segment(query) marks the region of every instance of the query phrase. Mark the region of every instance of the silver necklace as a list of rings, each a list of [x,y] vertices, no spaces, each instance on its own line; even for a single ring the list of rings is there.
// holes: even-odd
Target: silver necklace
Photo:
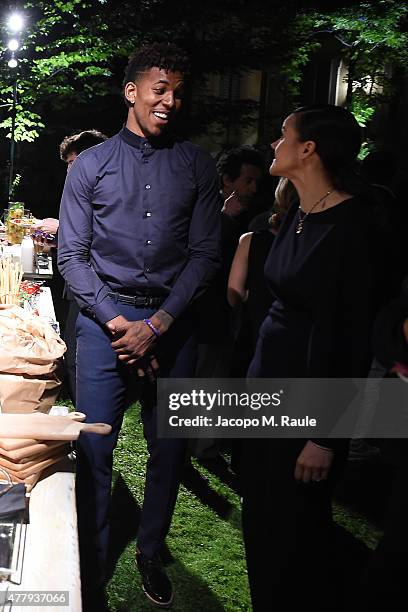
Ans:
[[[310,210],[305,213],[303,217],[301,216],[303,211],[302,210],[300,204],[299,206],[299,210],[298,212],[299,216],[299,220],[296,229],[296,234],[301,234],[303,230],[303,227],[304,223],[311,212],[323,201],[331,194],[333,190],[330,190],[325,194],[317,201],[315,203],[311,208]]]

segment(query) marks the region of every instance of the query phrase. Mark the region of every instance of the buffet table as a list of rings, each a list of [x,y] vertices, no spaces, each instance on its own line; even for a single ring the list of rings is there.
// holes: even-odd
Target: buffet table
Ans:
[[[52,279],[53,273],[52,256],[43,256],[36,260],[34,271],[30,273],[24,273],[23,278],[27,279],[40,280],[47,280]]]
[[[49,321],[51,325],[55,328],[56,323],[57,324],[55,311],[53,302],[52,298],[51,289],[43,286],[40,293],[36,299],[36,307],[41,317]]]
[[[22,528],[18,550],[19,556],[16,572],[10,576],[8,580],[0,582],[0,612],[23,612],[28,609],[32,612],[40,612],[50,610],[69,612],[81,612],[81,590],[75,495],[74,462],[65,458],[43,472],[40,480],[33,489],[30,495],[29,510],[29,524]],[[48,319],[50,323],[55,322],[55,313],[50,288],[43,286],[41,292],[36,299],[35,306],[41,316]],[[9,598],[11,602],[3,603]]]
[[[34,268],[32,272],[25,272],[23,278],[31,280],[50,280],[53,275],[52,257],[49,254],[43,253],[35,257],[34,262]],[[10,257],[15,261],[21,261],[21,245],[9,245],[1,247],[1,253],[3,256]]]
[[[25,530],[25,542],[21,542],[22,552],[22,568],[10,580],[0,584],[0,596],[4,590],[10,598],[15,597],[15,603],[0,606],[1,612],[24,612],[28,609],[32,612],[43,612],[49,610],[65,612],[82,612],[81,591],[74,478],[73,462],[67,459],[47,470],[32,491],[29,505],[30,523]],[[36,594],[46,602],[53,598],[55,604],[19,606],[17,598],[33,596],[32,601],[35,601]]]

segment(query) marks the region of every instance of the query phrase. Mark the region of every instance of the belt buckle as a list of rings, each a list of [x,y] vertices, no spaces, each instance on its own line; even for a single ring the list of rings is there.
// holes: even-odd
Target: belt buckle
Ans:
[[[147,301],[145,303],[146,307],[152,307],[153,305],[154,297],[152,296],[146,296],[145,300]]]

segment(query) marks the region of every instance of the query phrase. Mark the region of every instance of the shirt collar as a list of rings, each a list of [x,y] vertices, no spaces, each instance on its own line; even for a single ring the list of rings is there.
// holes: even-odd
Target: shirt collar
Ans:
[[[173,140],[170,134],[163,135],[162,137],[149,139],[138,135],[130,130],[124,126],[119,133],[120,136],[126,143],[135,148],[144,150],[165,148],[170,145],[170,147]]]
[[[133,147],[138,148],[142,148],[148,141],[147,139],[138,135],[130,130],[124,126],[120,132],[120,137],[128,144]]]

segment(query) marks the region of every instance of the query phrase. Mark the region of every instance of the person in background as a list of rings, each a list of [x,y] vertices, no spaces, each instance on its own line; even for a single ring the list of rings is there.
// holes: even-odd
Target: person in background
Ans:
[[[76,301],[68,286],[65,284],[63,296],[69,303],[68,310],[65,321],[60,321],[63,332],[63,338],[67,346],[67,350],[64,356],[69,395],[74,405],[76,405],[76,334],[75,327],[79,309]],[[67,164],[67,174],[73,163],[80,153],[107,140],[107,136],[101,132],[95,129],[89,129],[76,134],[66,136],[61,143],[59,147],[60,158]],[[55,218],[45,218],[37,223],[34,227],[50,235],[57,235],[59,226],[59,220]],[[52,245],[55,247],[57,242],[53,242]]]
[[[286,212],[297,198],[297,193],[292,183],[285,178],[281,178],[275,190],[274,212],[269,214],[269,229],[248,232],[241,236],[231,267],[228,282],[227,295],[228,303],[233,310],[241,310],[239,320],[239,327],[234,345],[230,369],[230,376],[237,378],[245,377],[254,353],[260,327],[273,301],[273,296],[268,286],[264,273],[265,262]],[[242,446],[241,440],[237,439],[231,442],[231,468],[236,474],[241,475]]]
[[[297,193],[292,183],[287,178],[281,178],[275,191],[275,198],[274,211],[270,216],[268,229],[249,232],[242,235],[239,241],[231,267],[228,282],[227,297],[230,307],[235,308],[242,304],[243,311],[240,331],[234,349],[234,357],[233,376],[245,376],[256,345],[259,329],[271,305],[273,297],[268,287],[264,274],[264,265],[285,214],[297,198]]]
[[[246,231],[249,220],[256,211],[256,198],[261,180],[265,173],[265,165],[262,155],[252,147],[243,146],[230,151],[218,160],[217,167],[221,189],[220,193],[224,204],[220,210],[222,257],[222,265],[211,285],[196,302],[195,307],[197,318],[199,322],[199,345],[196,375],[202,378],[222,377],[229,376],[231,367],[233,343],[237,332],[231,309],[226,298],[226,293],[229,273],[237,245],[242,233]]]
[[[109,436],[83,435],[78,441],[76,486],[84,610],[103,610],[109,534],[109,512],[112,476],[112,459],[130,392],[135,391],[142,407],[141,414],[148,451],[144,497],[137,537],[136,561],[146,596],[159,607],[169,607],[173,600],[173,589],[160,558],[160,552],[169,529],[176,501],[186,450],[186,440],[157,437],[157,404],[155,380],[158,371],[160,377],[192,378],[194,374],[196,356],[195,321],[190,306],[215,275],[220,259],[220,225],[218,182],[215,164],[211,156],[196,145],[178,138],[171,129],[182,105],[185,81],[189,73],[189,63],[185,53],[173,44],[155,43],[141,48],[130,58],[122,85],[127,112],[126,124],[120,132],[100,145],[83,152],[74,163],[67,177],[61,204],[58,255],[59,267],[81,308],[77,323],[77,409],[86,413],[88,422],[105,422],[113,427]]]
[[[401,431],[401,437],[379,440],[383,462],[387,465],[387,471],[390,481],[386,502],[383,533],[375,550],[371,553],[358,585],[353,585],[352,606],[348,601],[345,609],[358,612],[379,612],[387,609],[394,610],[401,608],[401,602],[406,601],[406,555],[408,544],[407,516],[408,512],[407,472],[408,462],[408,442],[405,431]],[[373,337],[374,352],[379,364],[386,369],[388,378],[395,378],[395,385],[406,385],[408,381],[408,276],[402,284],[402,293],[382,309],[376,320]],[[406,405],[401,407],[402,415],[406,417]],[[387,410],[388,402],[382,408]],[[398,397],[397,391],[393,396]],[[401,422],[407,421],[403,418]]]
[[[265,162],[261,154],[254,148],[247,146],[242,146],[228,152],[219,159],[217,167],[220,178],[221,193],[224,203],[222,210],[224,214],[234,220],[240,232],[246,231],[249,222],[259,211],[257,205],[257,196],[259,192],[261,182],[265,175]]]
[[[73,163],[81,152],[89,148],[105,141],[108,137],[101,132],[95,129],[90,129],[71,135],[65,137],[59,146],[59,152],[61,160],[67,164],[67,171],[68,173]],[[51,234],[56,234],[59,227],[59,219],[49,217],[38,221],[34,227],[40,229],[45,232]]]
[[[399,288],[401,280],[407,272],[405,252],[405,246],[406,238],[405,234],[408,220],[405,202],[405,195],[397,197],[392,188],[394,178],[397,174],[398,163],[394,152],[390,150],[377,150],[369,153],[361,163],[361,173],[365,180],[369,183],[376,196],[372,212],[383,209],[387,214],[387,218],[391,226],[389,250],[393,253],[392,259],[393,263],[392,268],[388,270],[390,285]],[[378,401],[382,378],[388,376],[387,369],[374,356],[365,391],[361,416],[368,415],[374,410]],[[355,462],[375,462],[381,459],[381,449],[374,441],[363,438],[353,438],[350,443],[348,460]]]
[[[198,357],[195,375],[199,378],[221,378],[230,376],[233,360],[233,349],[239,326],[239,319],[232,310],[227,301],[226,295],[229,273],[236,248],[241,234],[246,231],[249,221],[258,210],[257,197],[261,181],[265,174],[265,163],[261,154],[250,146],[241,146],[226,153],[217,162],[220,186],[220,207],[222,263],[210,287],[199,297],[194,306],[198,325]],[[225,462],[220,453],[220,441],[206,438],[189,441],[191,454],[206,462],[206,468],[212,463],[226,467]],[[191,464],[186,464],[186,475],[191,469]]]

